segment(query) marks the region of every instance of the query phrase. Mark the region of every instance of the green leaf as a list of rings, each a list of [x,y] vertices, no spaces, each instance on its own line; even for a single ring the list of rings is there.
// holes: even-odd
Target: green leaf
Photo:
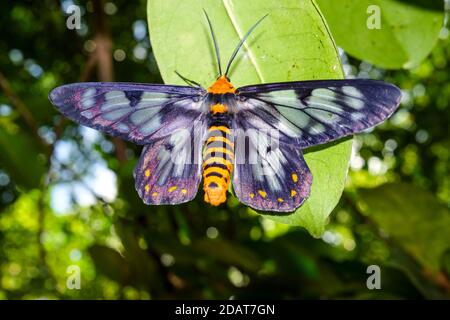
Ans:
[[[398,248],[395,247],[391,249],[391,253],[386,265],[401,271],[409,278],[411,282],[421,293],[426,299],[448,299],[448,296],[447,296],[433,284],[427,276],[423,271],[421,267],[412,257],[408,255]]]
[[[383,0],[316,0],[320,7],[329,25],[337,44],[352,56],[383,68],[390,69],[411,68],[418,65],[429,54],[436,43],[444,21],[443,1],[425,1],[421,0],[405,1]],[[379,28],[368,28],[368,26],[375,26],[374,22],[379,11]]]
[[[17,128],[4,127],[0,126],[0,167],[3,167],[12,177],[12,178],[16,184],[23,188],[29,189],[38,187],[45,171],[44,159],[39,157],[40,150],[36,147],[35,140],[30,135],[18,130]]]
[[[403,249],[414,257],[422,265],[433,272],[437,272],[440,268],[441,259],[445,251],[450,248],[450,214],[449,209],[442,204],[431,194],[425,190],[409,184],[388,184],[372,189],[365,189],[361,191],[361,198],[363,202],[361,206],[362,210],[386,233],[396,241]]]
[[[149,285],[156,289],[160,289],[163,287],[163,283],[158,276],[158,266],[154,256],[152,256],[148,250],[142,248],[142,245],[139,244],[140,239],[142,239],[133,227],[124,219],[120,219],[120,223],[116,223],[116,231],[122,242],[124,248],[123,255],[124,253],[124,258],[127,262],[130,270],[132,283],[138,287],[142,287],[146,285]]]
[[[215,80],[218,72],[208,27],[202,8],[206,10],[214,26],[224,65],[240,39],[256,20],[265,15],[270,14],[252,34],[232,67],[230,76],[235,86],[269,82],[332,78],[339,78],[343,76],[338,54],[323,18],[314,2],[293,0],[274,1],[262,0],[236,1],[160,0],[148,1],[148,19],[152,46],[162,77],[166,83],[184,83],[174,72],[176,70],[185,76],[207,86]],[[298,211],[290,215],[267,215],[268,218],[284,223],[304,226],[316,237],[323,232],[327,217],[337,203],[342,192],[351,150],[351,140],[325,147],[306,154],[306,160],[314,176],[311,196]]]
[[[202,253],[228,264],[237,266],[249,271],[256,272],[261,268],[262,263],[259,257],[254,252],[239,244],[228,241],[224,239],[218,239],[212,240],[204,238],[196,240],[193,244],[194,249]]]
[[[92,245],[88,250],[97,270],[109,278],[120,283],[120,284],[125,285],[130,284],[131,271],[128,262],[116,251],[108,247],[103,246],[99,245]]]

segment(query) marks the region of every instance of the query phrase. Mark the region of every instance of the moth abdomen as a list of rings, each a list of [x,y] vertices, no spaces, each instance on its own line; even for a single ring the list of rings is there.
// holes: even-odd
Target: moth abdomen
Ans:
[[[226,201],[226,193],[229,187],[234,160],[234,145],[230,129],[231,119],[230,115],[226,111],[219,112],[227,109],[226,105],[215,107],[212,105],[208,121],[209,125],[207,139],[205,144],[203,160],[203,173],[205,197],[205,201],[213,205],[218,205]],[[218,111],[213,108],[221,108]]]

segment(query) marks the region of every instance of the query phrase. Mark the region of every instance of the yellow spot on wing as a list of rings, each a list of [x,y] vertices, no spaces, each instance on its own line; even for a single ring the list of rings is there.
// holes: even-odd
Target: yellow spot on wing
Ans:
[[[147,184],[146,186],[145,184],[145,191],[148,192],[149,192],[150,188],[151,187]]]
[[[291,197],[294,197],[297,193],[295,190],[291,190]]]
[[[148,169],[146,170],[145,171],[145,176],[148,177],[150,176],[150,170]]]
[[[249,194],[250,198],[252,198],[253,199],[255,195],[253,194],[255,193],[251,193]]]
[[[170,193],[176,190],[177,188],[177,186],[173,186],[169,188],[168,191]]]
[[[262,190],[258,190],[259,195],[263,198],[266,198],[267,194],[266,192]]]
[[[182,194],[186,194],[187,193],[187,189],[184,188],[181,190]]]
[[[292,179],[295,184],[298,180],[298,178],[297,174],[293,173],[292,175]]]
[[[282,198],[278,198],[277,201],[281,203],[283,202],[283,199]]]
[[[152,195],[154,197],[155,197],[159,194],[157,192],[153,192]]]

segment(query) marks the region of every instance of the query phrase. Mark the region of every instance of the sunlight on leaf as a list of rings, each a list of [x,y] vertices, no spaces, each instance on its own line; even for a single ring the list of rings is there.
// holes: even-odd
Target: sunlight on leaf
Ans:
[[[351,55],[381,67],[389,69],[412,68],[416,66],[429,54],[436,43],[443,24],[444,15],[443,6],[443,1],[425,1],[419,0],[405,1],[383,0],[316,0],[320,7],[328,23],[338,45]]]

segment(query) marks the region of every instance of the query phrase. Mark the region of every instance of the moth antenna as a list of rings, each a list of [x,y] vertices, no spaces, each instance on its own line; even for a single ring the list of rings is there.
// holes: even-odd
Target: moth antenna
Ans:
[[[244,43],[248,37],[252,32],[268,15],[269,14],[266,14],[255,23],[249,30],[241,40],[235,49],[228,62],[225,74],[225,76],[227,76],[231,65],[237,54]]]
[[[222,71],[220,57],[219,50],[216,39],[214,31],[210,20],[207,14],[205,9],[203,9],[205,15],[208,23],[211,34],[213,41],[217,61],[219,70],[219,75],[222,75]]]
[[[197,82],[189,79],[185,77],[176,71],[174,71],[176,74],[190,86],[194,85],[198,87],[201,87],[201,85]]]

